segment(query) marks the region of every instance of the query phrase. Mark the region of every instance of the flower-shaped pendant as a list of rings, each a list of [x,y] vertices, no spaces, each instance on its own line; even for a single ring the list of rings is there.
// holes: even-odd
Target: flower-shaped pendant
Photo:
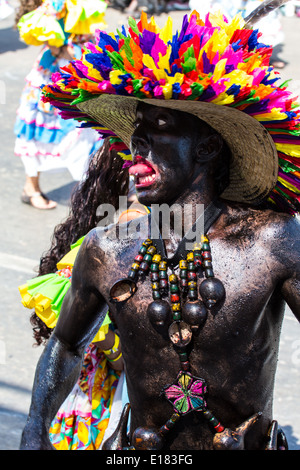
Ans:
[[[204,379],[192,376],[189,372],[180,371],[174,383],[164,388],[163,392],[168,401],[173,405],[175,411],[181,414],[186,414],[192,411],[205,411],[207,406],[204,396],[207,392],[207,386]]]

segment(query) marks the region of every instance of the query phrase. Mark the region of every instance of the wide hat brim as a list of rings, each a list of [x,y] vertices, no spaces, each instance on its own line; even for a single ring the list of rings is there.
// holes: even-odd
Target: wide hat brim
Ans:
[[[256,119],[237,109],[212,103],[197,101],[147,99],[117,95],[104,94],[77,104],[79,109],[90,116],[96,121],[114,133],[129,147],[136,117],[136,111],[139,101],[154,106],[164,107],[189,113],[203,120],[219,133],[225,140],[231,151],[230,171],[229,184],[221,196],[225,199],[237,202],[251,204],[257,204],[267,197],[276,184],[278,175],[278,157],[276,147],[269,133]]]

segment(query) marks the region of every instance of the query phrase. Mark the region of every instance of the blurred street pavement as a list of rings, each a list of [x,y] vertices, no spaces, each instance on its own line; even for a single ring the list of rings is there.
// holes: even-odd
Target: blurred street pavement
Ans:
[[[21,305],[18,286],[35,275],[34,270],[38,264],[41,254],[48,249],[53,228],[65,218],[68,212],[68,204],[71,191],[75,184],[67,171],[45,175],[41,179],[43,191],[59,203],[55,211],[38,211],[20,202],[20,196],[24,181],[24,173],[22,163],[13,155],[14,141],[13,129],[16,111],[26,75],[29,71],[38,52],[38,48],[26,46],[19,41],[17,31],[12,28],[14,20],[13,15],[0,22],[0,115],[1,119],[0,134],[0,208],[1,243],[0,248],[0,273],[2,297],[0,319],[0,450],[17,450],[30,402],[32,384],[37,361],[42,351],[41,347],[34,347],[29,317],[31,312]],[[281,343],[275,393],[274,416],[286,433],[291,449],[300,449],[300,405],[299,400],[300,378],[300,326],[291,313],[287,311],[282,331]],[[283,25],[286,38],[280,57],[288,63],[282,73],[283,78],[293,78],[292,87],[300,91],[300,17],[283,17]],[[108,30],[114,29],[122,24],[125,16],[116,10],[108,9],[107,14]],[[178,12],[172,14],[176,26],[180,23],[184,13]],[[167,15],[161,15],[158,19],[159,24],[163,23]],[[9,3],[15,7],[18,1],[14,0]]]

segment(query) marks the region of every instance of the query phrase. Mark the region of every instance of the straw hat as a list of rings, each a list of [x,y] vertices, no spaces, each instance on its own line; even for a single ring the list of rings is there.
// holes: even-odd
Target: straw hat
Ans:
[[[43,88],[44,99],[60,109],[62,117],[75,119],[98,130],[102,136],[117,135],[129,148],[138,101],[153,105],[191,113],[207,123],[223,137],[231,150],[230,182],[222,196],[228,200],[253,204],[258,203],[266,197],[281,210],[292,212],[299,210],[300,195],[300,138],[300,112],[295,110],[295,99],[283,85],[277,87],[278,75],[268,63],[273,49],[258,42],[260,35],[257,30],[244,29],[244,20],[238,15],[230,22],[220,13],[207,15],[204,22],[195,11],[188,17],[184,17],[181,31],[173,35],[170,17],[163,28],[159,28],[152,18],[149,23],[144,13],[139,21],[129,20],[128,32],[124,27],[116,35],[99,32],[94,43],[87,44],[81,61],[75,60],[62,69],[62,73],[53,75],[53,83]]]
[[[238,202],[253,203],[258,202],[267,196],[274,187],[278,176],[278,158],[275,145],[266,129],[256,120],[242,112],[233,108],[227,108],[211,103],[186,101],[139,99],[128,97],[112,95],[103,95],[77,105],[79,109],[90,115],[96,121],[100,122],[110,129],[122,139],[129,148],[131,135],[134,131],[134,124],[138,100],[148,104],[182,111],[192,114],[206,122],[222,136],[231,150],[230,177],[229,185],[222,196],[226,199]]]

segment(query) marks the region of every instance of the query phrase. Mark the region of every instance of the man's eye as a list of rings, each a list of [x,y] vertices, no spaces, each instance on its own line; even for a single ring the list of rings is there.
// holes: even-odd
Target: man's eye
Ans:
[[[166,124],[168,122],[165,120],[160,118],[157,120],[157,124],[160,126],[162,126]]]
[[[135,129],[139,126],[140,122],[141,121],[137,120],[133,123],[133,125]]]

